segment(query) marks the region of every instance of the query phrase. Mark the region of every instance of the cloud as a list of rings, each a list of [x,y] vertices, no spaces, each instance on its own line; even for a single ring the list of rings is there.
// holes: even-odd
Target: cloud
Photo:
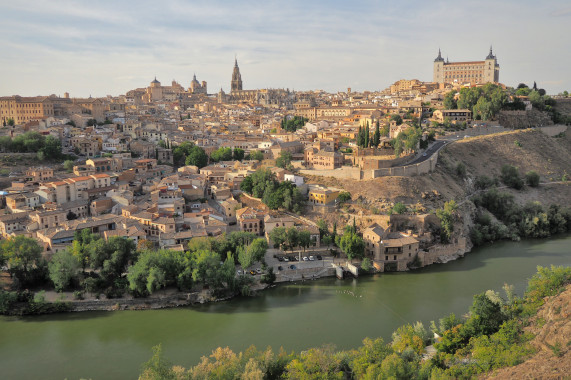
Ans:
[[[62,93],[67,90],[78,96],[116,94],[147,85],[156,74],[163,83],[175,78],[186,87],[195,72],[200,80],[206,80],[210,90],[228,88],[235,54],[237,53],[245,88],[278,87],[304,89],[321,88],[332,92],[352,86],[356,90],[379,90],[400,78],[432,79],[432,63],[439,45],[452,61],[484,59],[491,42],[502,66],[500,79],[511,85],[530,79],[540,82],[556,76],[563,78],[563,83],[553,86],[553,93],[571,87],[571,79],[561,61],[569,62],[569,54],[547,35],[566,35],[567,28],[563,18],[545,14],[543,9],[554,8],[555,1],[546,1],[546,5],[520,1],[463,3],[444,1],[427,2],[408,0],[397,2],[365,0],[348,2],[336,0],[300,1],[194,1],[170,0],[158,2],[149,0],[99,1],[42,1],[16,2],[0,5],[0,12],[4,15],[3,37],[0,41],[0,68],[5,75],[0,84],[0,95],[13,94]],[[524,20],[533,20],[535,27],[530,29]],[[534,54],[525,46],[534,46]],[[557,12],[565,16],[568,9]]]

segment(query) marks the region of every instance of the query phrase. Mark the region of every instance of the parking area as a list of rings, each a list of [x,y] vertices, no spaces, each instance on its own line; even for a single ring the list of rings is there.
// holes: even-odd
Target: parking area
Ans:
[[[276,249],[268,249],[265,260],[266,260],[267,265],[273,267],[276,274],[283,273],[296,273],[296,271],[312,269],[317,271],[322,269],[331,267],[334,259],[326,250],[321,250],[317,251],[309,250],[304,253],[303,251],[286,252]]]

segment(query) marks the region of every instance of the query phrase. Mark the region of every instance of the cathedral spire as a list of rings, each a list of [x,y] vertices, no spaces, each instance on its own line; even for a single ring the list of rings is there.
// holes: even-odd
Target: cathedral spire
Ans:
[[[242,90],[242,81],[241,76],[237,62],[237,57],[235,57],[235,65],[233,71],[231,83],[231,91],[238,91]]]

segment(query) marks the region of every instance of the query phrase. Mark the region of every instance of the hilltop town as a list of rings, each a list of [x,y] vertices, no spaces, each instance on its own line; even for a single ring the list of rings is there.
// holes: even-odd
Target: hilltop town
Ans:
[[[127,91],[124,95],[97,98],[8,96],[0,97],[0,180],[1,190],[0,231],[4,253],[2,287],[45,286],[30,274],[42,262],[57,290],[75,290],[77,300],[101,292],[109,298],[126,295],[146,296],[161,288],[175,285],[180,289],[214,289],[246,276],[235,289],[243,290],[260,282],[289,281],[348,273],[404,271],[460,257],[475,244],[469,230],[478,224],[476,207],[486,207],[486,200],[469,200],[504,175],[502,166],[517,167],[528,182],[527,200],[541,200],[541,191],[551,191],[561,205],[568,205],[569,138],[566,134],[571,100],[566,93],[549,97],[543,89],[523,83],[514,88],[500,84],[498,60],[491,50],[483,61],[449,62],[438,51],[432,82],[402,79],[382,91],[353,92],[295,91],[287,89],[244,89],[237,59],[233,65],[229,92],[208,93],[206,81],[199,82],[195,75],[187,88],[177,82],[165,86],[155,77],[148,86]],[[139,287],[134,272],[137,255],[157,251],[189,258],[188,286],[178,282],[183,271],[153,276],[146,267]],[[27,267],[18,267],[13,253],[31,239],[36,244]],[[231,257],[222,280],[208,273]],[[78,259],[74,265],[64,260],[65,254]],[[114,277],[103,276],[115,264]],[[126,256],[115,260],[115,254],[123,249]],[[56,256],[59,267],[47,265]],[[103,282],[88,285],[89,277]],[[536,189],[539,183],[555,183]]]

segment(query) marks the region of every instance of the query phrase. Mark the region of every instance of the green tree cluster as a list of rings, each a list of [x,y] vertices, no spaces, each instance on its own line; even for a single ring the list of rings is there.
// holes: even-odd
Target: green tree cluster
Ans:
[[[360,125],[359,130],[357,136],[357,145],[360,147],[365,148],[370,147],[373,141],[370,137],[369,124],[368,120],[366,124],[363,128]]]
[[[447,109],[467,109],[472,111],[474,120],[489,120],[495,116],[508,102],[508,97],[505,90],[493,83],[489,83],[481,87],[462,88],[458,94],[454,91],[447,93],[444,100],[444,107]],[[454,99],[457,95],[457,100]]]
[[[2,152],[23,153],[37,153],[39,160],[59,160],[68,156],[63,154],[60,140],[52,136],[46,136],[34,131],[29,132],[26,132],[13,138],[9,136],[4,136],[0,137],[0,149]]]
[[[391,144],[395,151],[395,156],[399,158],[402,152],[412,152],[417,150],[422,136],[422,131],[420,128],[412,127],[406,129],[398,134],[397,137],[391,140]]]
[[[264,159],[264,155],[263,152],[256,150],[252,151],[251,151],[249,155],[249,159],[254,160],[261,161]]]
[[[450,200],[444,204],[444,208],[436,210],[436,215],[440,221],[441,225],[441,234],[440,234],[442,242],[449,242],[453,232],[454,228],[454,215],[456,210],[458,206],[454,200]]]
[[[20,235],[0,241],[0,264],[8,266],[8,271],[13,279],[15,288],[39,285],[43,283],[47,277],[47,262],[42,256],[43,249],[35,239],[27,237],[23,235]]]
[[[285,250],[289,249],[293,251],[297,247],[301,247],[305,253],[305,249],[310,247],[314,243],[311,239],[311,233],[307,230],[299,230],[295,227],[291,227],[287,228],[283,227],[276,227],[270,232],[269,236],[271,241],[273,242],[274,248],[281,248]]]
[[[480,210],[470,234],[473,244],[478,245],[490,241],[508,238],[514,240],[518,240],[523,237],[546,237],[557,234],[571,231],[571,207],[567,206],[563,207],[553,204],[546,209],[539,202],[529,202],[522,206],[515,203],[513,195],[505,192],[500,192],[495,187],[484,193],[473,197],[472,200],[476,206],[487,210],[497,218],[499,222],[492,222],[489,216],[484,211]]]
[[[202,168],[208,164],[208,156],[202,148],[197,146],[190,142],[185,141],[173,149],[173,159],[175,166],[180,167],[180,166],[189,165],[197,166],[198,168]]]
[[[355,223],[353,226],[346,226],[343,235],[337,235],[335,239],[336,245],[345,253],[349,260],[356,259],[362,259],[365,255],[365,243],[361,236],[357,235]]]
[[[309,119],[305,118],[299,116],[295,116],[292,118],[285,117],[282,120],[281,124],[281,128],[289,132],[294,132],[299,129],[305,126],[305,125],[308,120]]]
[[[280,208],[295,212],[299,212],[303,209],[304,201],[302,194],[296,186],[289,181],[279,182],[276,179],[274,174],[268,169],[259,169],[251,175],[245,177],[243,181],[240,185],[241,190],[257,198],[261,198],[262,200],[269,208],[274,210]]]
[[[215,162],[224,161],[228,161],[232,159],[232,149],[228,147],[221,147],[211,153],[210,157],[211,161]]]
[[[283,150],[285,151],[281,151],[277,159],[276,160],[276,166],[282,168],[291,168],[292,154],[288,151]]]

